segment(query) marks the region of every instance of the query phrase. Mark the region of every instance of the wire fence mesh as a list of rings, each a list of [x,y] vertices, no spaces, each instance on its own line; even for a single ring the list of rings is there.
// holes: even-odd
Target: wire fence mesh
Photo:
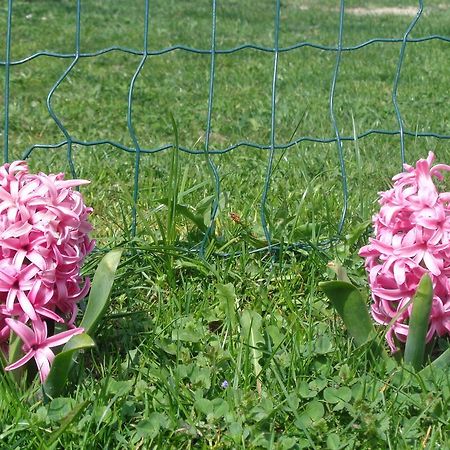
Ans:
[[[174,141],[154,125],[151,139],[145,123],[146,108],[155,109],[165,100],[176,120],[186,112],[190,122],[179,123],[180,152],[205,158],[212,178],[208,223],[196,247],[202,254],[215,231],[223,192],[223,173],[219,159],[238,150],[254,150],[265,152],[264,170],[257,208],[265,243],[259,250],[274,249],[281,243],[273,239],[271,219],[268,215],[274,171],[282,157],[301,145],[334,144],[341,200],[335,231],[340,234],[346,221],[349,197],[348,177],[344,146],[372,136],[387,136],[397,151],[398,166],[406,160],[407,138],[431,138],[443,141],[450,139],[446,83],[441,81],[441,90],[426,107],[438,110],[443,118],[439,126],[417,121],[415,129],[407,125],[399,95],[406,64],[407,49],[425,53],[438,47],[442,66],[448,65],[450,37],[424,26],[426,33],[412,35],[429,11],[422,0],[414,4],[401,2],[397,9],[390,6],[368,7],[349,2],[302,2],[274,0],[261,2],[256,6],[249,2],[221,2],[215,0],[195,2],[162,2],[146,0],[119,7],[119,2],[82,1],[57,3],[50,1],[33,6],[31,2],[7,0],[1,10],[1,38],[5,45],[0,60],[3,82],[3,160],[20,157],[31,160],[37,152],[63,151],[73,177],[81,170],[74,157],[74,148],[96,149],[106,145],[117,150],[116,159],[125,154],[132,155],[132,196],[128,231],[132,237],[139,231],[140,198],[146,194],[142,186],[142,160],[175,147]],[[396,121],[387,128],[376,126],[380,111],[356,128],[354,119],[350,134],[342,102],[338,105],[340,81],[344,58],[350,58],[365,49],[394,63],[383,68],[384,85],[389,85],[390,102],[381,115],[390,110]],[[38,117],[44,124],[39,133],[31,132],[35,124],[24,120],[23,102],[33,106],[35,92],[17,102],[16,91],[25,89],[24,78],[32,89],[38,59],[50,74],[45,104],[47,117]],[[288,104],[281,99],[291,61],[298,92],[315,83],[326,100],[319,100],[317,92],[311,91],[311,102],[326,104],[326,116],[323,109],[307,123],[310,103],[294,101]],[[234,99],[237,114],[245,125],[238,125],[231,136],[220,132],[221,124],[230,120],[225,99],[252,70],[246,89],[250,89],[254,105],[248,110]],[[95,89],[102,91],[102,96],[112,99],[121,91],[120,104],[111,102],[107,116],[95,109],[98,98]],[[360,16],[369,16],[375,34],[362,40],[355,31]],[[401,17],[395,24],[396,35],[383,35],[383,20]],[[171,78],[171,91],[184,91],[185,100],[179,103],[165,90]],[[264,58],[264,66],[245,67],[246,56]],[[118,136],[98,135],[124,123],[127,129]],[[103,58],[108,58],[101,72],[93,73],[88,67]],[[287,132],[282,125],[287,116],[295,116],[295,127]],[[447,15],[448,5],[435,3],[429,9]],[[133,46],[115,44],[129,32]],[[292,235],[290,245],[307,246],[307,242]],[[193,99],[187,91],[193,86],[202,94]],[[348,97],[356,103],[358,96],[351,85]],[[410,76],[419,76],[419,67],[413,63]],[[312,55],[320,59],[317,70],[309,71],[314,64]],[[142,107],[143,92],[152,83],[152,87]],[[370,67],[372,61],[368,52],[362,65]],[[87,73],[79,88],[76,83],[82,72]],[[97,137],[91,139],[89,128],[97,128]],[[366,86],[359,98],[367,99],[369,90]],[[186,136],[201,133],[196,143]],[[64,110],[64,95],[71,104]],[[257,31],[258,20],[262,23],[261,32]],[[58,132],[46,132],[56,125]],[[74,99],[69,93],[78,90]],[[232,59],[242,55],[240,62]]]

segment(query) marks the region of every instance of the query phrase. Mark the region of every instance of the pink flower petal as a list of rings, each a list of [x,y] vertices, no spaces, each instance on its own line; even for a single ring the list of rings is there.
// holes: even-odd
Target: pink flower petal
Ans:
[[[42,383],[44,383],[50,371],[50,364],[47,353],[42,350],[43,349],[38,349],[35,354],[35,358],[41,382]]]
[[[425,252],[423,256],[423,260],[426,266],[430,271],[433,275],[438,276],[441,274],[442,261],[441,261],[428,252]]]
[[[32,320],[37,320],[36,312],[35,311],[33,306],[26,295],[20,290],[18,290],[17,293],[17,297],[20,305],[24,313]]]
[[[27,348],[31,348],[36,342],[35,334],[30,328],[21,322],[13,319],[7,318],[5,321],[12,331],[18,335],[23,342]]]
[[[73,328],[75,329],[68,330],[57,334],[48,338],[47,337],[46,343],[48,347],[52,347],[57,346],[64,344],[68,341],[69,341],[72,336],[78,335],[84,332],[84,328]]]
[[[39,346],[46,342],[47,336],[47,326],[46,322],[41,320],[41,319],[36,318],[38,319],[32,321],[32,324],[35,336],[36,342]]]
[[[17,238],[18,237],[23,236],[30,233],[32,229],[32,225],[30,223],[26,222],[17,222],[15,223],[14,223],[9,227],[2,233],[2,239],[7,239],[13,237]]]
[[[9,370],[14,370],[22,366],[32,359],[35,355],[35,351],[34,350],[30,350],[21,358],[15,362],[5,367],[4,370],[11,371]]]

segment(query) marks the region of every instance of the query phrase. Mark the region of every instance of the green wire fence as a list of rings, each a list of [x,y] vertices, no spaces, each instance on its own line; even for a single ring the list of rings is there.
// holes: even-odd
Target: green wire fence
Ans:
[[[303,40],[300,26],[296,44],[280,47],[280,30],[283,25],[280,12],[283,7],[281,0],[272,0],[275,10],[272,34],[273,46],[265,46],[246,41],[234,47],[225,47],[218,45],[217,21],[221,19],[217,12],[219,1],[210,0],[210,48],[198,48],[185,45],[174,45],[156,49],[150,46],[152,31],[150,23],[153,7],[157,0],[142,0],[144,15],[142,34],[142,45],[139,49],[116,46],[107,47],[91,52],[82,52],[83,0],[76,0],[75,40],[72,52],[67,53],[44,50],[35,52],[16,60],[11,51],[13,39],[15,1],[7,0],[4,6],[6,29],[4,36],[4,60],[0,60],[0,66],[4,73],[3,100],[3,159],[7,162],[10,158],[9,142],[11,90],[11,69],[17,66],[30,64],[32,60],[40,58],[54,58],[70,62],[48,93],[46,104],[48,114],[64,136],[60,142],[35,143],[23,151],[23,158],[27,158],[40,149],[65,149],[72,176],[76,176],[76,168],[72,152],[74,145],[89,147],[108,144],[120,150],[134,155],[134,180],[132,216],[130,220],[131,235],[135,236],[138,225],[137,212],[139,193],[140,166],[143,157],[173,148],[174,144],[166,142],[151,148],[143,146],[135,127],[135,116],[133,112],[135,86],[145,65],[151,63],[152,58],[175,52],[209,56],[209,76],[204,148],[200,149],[180,145],[178,150],[190,154],[205,154],[214,182],[214,198],[211,209],[209,226],[204,234],[203,240],[197,248],[203,254],[213,232],[218,213],[221,190],[221,177],[214,157],[244,147],[267,151],[267,162],[259,209],[260,218],[267,246],[257,251],[273,250],[278,247],[273,242],[266,214],[266,206],[268,202],[276,152],[285,150],[304,142],[319,143],[335,143],[342,183],[343,206],[337,228],[339,234],[345,225],[349,195],[343,143],[365,138],[371,135],[385,135],[397,140],[401,163],[405,162],[405,137],[410,136],[418,138],[425,137],[450,140],[450,130],[446,133],[429,130],[422,132],[406,129],[398,99],[398,94],[407,47],[429,41],[450,45],[450,36],[435,34],[411,38],[411,33],[423,16],[425,9],[423,0],[416,2],[416,13],[405,29],[399,31],[398,37],[375,37],[350,46],[344,45],[346,2],[342,0],[336,3],[339,13],[339,25],[336,31],[336,45],[326,45]],[[140,61],[129,81],[126,118],[129,135],[132,142],[131,146],[112,139],[85,140],[71,134],[53,106],[54,94],[62,84],[66,83],[75,67],[82,60],[116,53],[127,54],[140,57]],[[218,56],[237,54],[250,50],[273,55],[271,89],[269,142],[241,140],[222,148],[211,145],[212,117],[214,106]],[[391,98],[398,126],[394,129],[369,128],[353,135],[342,134],[337,118],[335,102],[337,85],[343,55],[371,46],[398,43],[400,48],[393,80]],[[329,117],[324,119],[330,121],[335,134],[328,136],[299,135],[287,142],[280,142],[277,136],[277,89],[279,61],[280,55],[304,48],[308,48],[334,55],[334,64],[329,91]],[[304,247],[308,244],[304,242],[297,242],[290,245]]]

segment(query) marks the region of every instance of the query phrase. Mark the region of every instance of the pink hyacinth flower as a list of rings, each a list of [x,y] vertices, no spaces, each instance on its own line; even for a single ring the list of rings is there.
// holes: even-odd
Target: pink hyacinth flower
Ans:
[[[393,177],[394,184],[391,190],[379,193],[380,211],[373,218],[375,236],[359,253],[364,259],[373,301],[371,309],[375,321],[386,326],[390,325],[386,337],[392,352],[397,350],[397,342],[405,342],[408,335],[408,323],[412,308],[410,302],[424,273],[429,273],[433,283],[434,295],[427,337],[427,343],[435,336],[450,335],[450,192],[440,193],[435,183],[435,179],[442,181],[442,171],[450,171],[450,166],[441,164],[432,166],[434,155],[431,151],[427,158],[419,160],[415,167],[404,164],[405,171]]]
[[[92,227],[88,220],[93,209],[85,205],[81,193],[72,188],[88,184],[87,180],[64,180],[64,174],[29,173],[26,161],[16,161],[0,166],[0,352],[8,355],[11,331],[15,332],[23,342],[24,357],[9,366],[8,371],[19,367],[34,357],[40,371],[41,381],[46,378],[54,357],[53,353],[49,348],[64,343],[73,335],[82,332],[75,325],[79,301],[87,295],[90,285],[89,279],[81,276],[80,271],[86,255],[93,250],[95,242],[88,237]],[[70,329],[55,336],[47,337],[46,321],[57,322]]]
[[[50,371],[50,366],[56,356],[50,348],[64,344],[74,336],[83,333],[84,328],[76,328],[59,333],[47,338],[47,323],[40,320],[33,322],[33,330],[19,321],[7,317],[5,321],[11,330],[12,330],[20,337],[23,342],[22,348],[25,355],[17,361],[5,367],[5,370],[14,370],[24,365],[34,357],[39,373],[41,382],[44,383]]]

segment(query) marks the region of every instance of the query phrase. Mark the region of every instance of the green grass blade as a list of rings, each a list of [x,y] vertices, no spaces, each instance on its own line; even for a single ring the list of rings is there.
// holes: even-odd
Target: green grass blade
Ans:
[[[163,198],[158,200],[158,202],[167,206],[170,210],[170,208],[174,209],[175,213],[180,214],[198,227],[200,231],[205,232],[207,228],[203,220],[203,216],[194,213],[189,207],[185,205],[179,204],[172,205],[171,199]]]
[[[114,280],[115,273],[119,264],[123,249],[115,249],[106,254],[100,262],[94,276],[86,310],[81,323],[80,327],[84,328],[84,332],[93,336],[96,326],[104,314],[109,303],[110,294]]]
[[[346,327],[349,333],[354,339],[357,346],[361,346],[374,338],[376,334],[372,321],[369,315],[366,303],[360,291],[353,285],[344,281],[331,281],[319,283],[319,286],[329,299],[331,303],[343,320]]]
[[[177,125],[174,117],[171,113],[170,116],[175,140],[175,144],[172,150],[172,156],[170,168],[169,179],[168,205],[167,228],[167,244],[172,245],[176,239],[176,205],[178,204],[179,184],[179,137]]]
[[[431,279],[429,274],[423,275],[413,298],[413,305],[410,319],[408,335],[405,348],[404,359],[405,364],[410,364],[415,370],[419,370],[423,364],[428,326],[433,296],[433,288]]]
[[[95,344],[91,337],[85,333],[78,335],[71,338],[66,344],[61,352],[55,358],[53,362],[48,376],[43,386],[43,389],[46,396],[53,398],[59,395],[63,390],[71,367],[74,354],[79,350],[94,347]]]

